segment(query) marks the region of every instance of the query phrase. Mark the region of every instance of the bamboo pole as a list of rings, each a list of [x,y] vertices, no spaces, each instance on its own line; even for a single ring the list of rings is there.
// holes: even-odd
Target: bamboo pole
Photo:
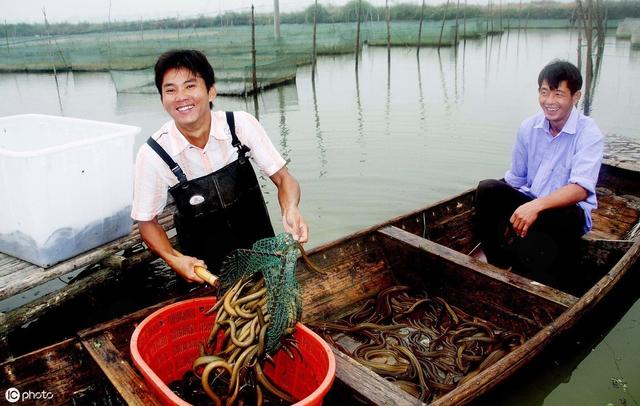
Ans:
[[[390,11],[388,3],[388,0],[385,0],[386,16],[387,37],[387,43],[388,59],[390,59],[390,52],[391,42],[390,37],[391,39],[390,26]]]
[[[520,0],[519,4],[518,15],[518,30],[522,29],[521,28],[521,23],[522,5],[522,0]]]
[[[5,30],[5,36],[7,51],[7,55],[9,55],[9,50],[10,46],[9,41],[9,36],[7,22],[5,18],[4,22]]]
[[[279,0],[274,0],[274,36],[277,41],[281,38],[280,21],[279,4]],[[252,14],[253,12],[253,5],[252,7]],[[316,1],[316,5],[317,7],[317,3]]]
[[[108,10],[108,14],[107,33],[108,53],[108,63],[110,69],[111,67],[112,53],[111,49],[110,32],[110,26],[111,6],[111,0],[109,0],[108,5],[109,5]]]
[[[443,17],[441,27],[438,44],[438,49],[441,47],[442,43],[442,39],[443,33],[446,17],[446,15],[448,11],[449,4],[449,0],[447,0],[447,1],[444,12],[443,13]]]
[[[361,7],[361,0],[358,1],[358,2],[356,14],[356,32],[355,55],[355,66],[357,71],[359,59],[360,45],[360,39],[361,17],[362,12]]]
[[[465,0],[463,12],[463,26],[464,40],[466,41],[467,36],[466,25],[466,18],[467,4],[467,0]]]
[[[425,0],[422,0],[421,11],[419,28],[418,39],[417,54],[419,54],[421,46],[421,40],[423,24],[425,7]]]
[[[54,78],[56,86],[57,95],[59,103],[60,111],[61,115],[64,115],[63,107],[60,93],[59,84],[57,76],[57,71],[52,49],[51,37],[49,31],[49,26],[46,14],[45,8],[42,8],[42,12],[44,17],[45,28],[48,40],[48,45],[50,57],[51,62],[54,75]]]
[[[460,0],[457,0],[456,10],[455,21],[455,31],[454,44],[455,46],[458,42],[458,20],[459,12]]]
[[[254,94],[256,94],[258,89],[257,81],[256,62],[255,34],[255,14],[254,7],[252,4],[251,9],[251,46],[252,52],[251,50],[252,56],[252,85]]]
[[[313,29],[312,52],[312,81],[316,80],[315,79],[315,74],[317,59],[316,37],[317,33],[317,0],[315,0],[314,8],[313,23]]]

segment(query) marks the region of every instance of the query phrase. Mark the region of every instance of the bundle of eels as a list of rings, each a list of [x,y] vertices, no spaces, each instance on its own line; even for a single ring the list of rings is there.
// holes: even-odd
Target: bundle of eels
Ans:
[[[380,292],[375,299],[370,299],[350,314],[335,322],[322,322],[310,324],[324,339],[365,366],[392,382],[421,401],[430,402],[469,379],[498,360],[526,340],[522,334],[502,331],[489,322],[474,318],[438,297],[429,297],[426,293],[411,296],[407,286],[393,286]]]
[[[209,336],[208,342],[201,349],[201,356],[194,361],[192,371],[200,379],[203,389],[215,405],[241,403],[248,403],[249,397],[251,403],[262,405],[265,395],[271,394],[287,403],[296,402],[288,393],[277,386],[263,373],[264,362],[273,362],[266,350],[267,332],[272,322],[267,299],[267,288],[263,277],[245,277],[238,280],[207,313],[212,314],[217,313],[216,320]],[[286,352],[293,360],[295,351],[302,356],[294,339],[290,337],[294,328],[289,328],[282,339],[280,349]]]

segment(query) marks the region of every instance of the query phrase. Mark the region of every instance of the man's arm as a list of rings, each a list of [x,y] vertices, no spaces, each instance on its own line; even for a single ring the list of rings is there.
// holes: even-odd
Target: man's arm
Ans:
[[[558,189],[546,196],[537,198],[518,207],[510,218],[513,228],[518,236],[525,237],[530,227],[536,220],[540,212],[544,210],[570,206],[576,204],[581,201],[586,199],[588,195],[588,191],[578,184],[571,183]]]
[[[139,230],[142,238],[149,248],[152,251],[158,255],[179,275],[187,280],[200,283],[205,281],[196,275],[194,269],[196,265],[206,269],[206,265],[203,261],[193,257],[183,255],[173,248],[166,233],[155,217],[149,221],[138,221]]]
[[[283,217],[283,223],[285,231],[292,234],[295,239],[302,243],[308,242],[308,227],[299,210],[298,206],[300,199],[300,188],[296,179],[290,174],[285,166],[269,177],[276,186],[278,190],[278,197],[279,203]]]

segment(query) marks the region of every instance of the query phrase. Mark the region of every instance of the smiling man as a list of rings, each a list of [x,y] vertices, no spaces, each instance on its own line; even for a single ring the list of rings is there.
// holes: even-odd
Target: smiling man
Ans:
[[[308,226],[299,212],[300,189],[298,183],[285,167],[285,162],[273,145],[261,124],[247,112],[211,111],[216,94],[214,72],[205,55],[196,50],[176,50],[167,52],[160,56],[155,66],[155,84],[158,89],[163,107],[173,119],[164,125],[141,146],[136,159],[135,184],[132,218],[138,221],[141,236],[152,251],[156,253],[181,276],[188,281],[204,282],[195,272],[195,266],[202,266],[216,273],[227,254],[235,248],[249,248],[257,239],[274,236],[274,232],[256,175],[249,160],[253,160],[262,173],[269,177],[276,186],[283,219],[284,230],[303,244],[308,238]],[[167,193],[171,194],[176,204],[175,223],[180,251],[174,248],[157,218],[167,204]]]
[[[541,112],[523,121],[518,131],[510,169],[506,172],[504,180],[484,180],[479,183],[476,194],[477,228],[488,262],[501,267],[513,266],[526,272],[543,271],[562,266],[574,253],[577,242],[582,235],[591,229],[591,211],[597,207],[595,189],[603,154],[603,135],[593,120],[580,113],[575,107],[581,96],[582,78],[580,72],[573,64],[563,61],[553,61],[542,69],[538,78],[538,95]]]

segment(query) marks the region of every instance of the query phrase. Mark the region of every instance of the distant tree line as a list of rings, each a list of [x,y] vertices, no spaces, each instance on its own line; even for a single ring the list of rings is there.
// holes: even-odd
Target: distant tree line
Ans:
[[[174,18],[138,21],[115,21],[99,23],[59,23],[49,24],[48,32],[53,35],[62,35],[107,32],[108,31],[138,31],[143,30],[199,28],[250,25],[252,15],[248,12],[229,12],[216,16],[200,15],[196,17],[180,19]],[[542,0],[524,4],[514,3],[499,5],[494,4],[485,6],[473,5],[456,7],[457,2],[452,1],[448,8],[445,4],[434,6],[426,5],[424,9],[424,19],[429,20],[439,20],[443,18],[452,19],[457,16],[462,19],[463,13],[467,18],[486,17],[548,19],[568,19],[575,18],[576,4]],[[358,0],[353,0],[342,6],[317,6],[317,23],[356,22],[358,14]],[[608,19],[622,19],[628,17],[640,17],[640,0],[609,0],[604,2]],[[47,32],[44,23],[30,24],[25,23],[9,24],[5,23],[0,32],[0,38],[43,35]],[[402,21],[419,20],[422,12],[421,4],[397,4],[390,7],[390,16],[392,21]],[[312,22],[316,6],[312,5],[301,11],[281,14],[281,24],[307,24]],[[362,1],[360,11],[361,21],[381,21],[385,19],[386,11],[384,7],[375,7],[366,1]],[[256,24],[264,25],[273,24],[273,15],[269,13],[256,14]]]

